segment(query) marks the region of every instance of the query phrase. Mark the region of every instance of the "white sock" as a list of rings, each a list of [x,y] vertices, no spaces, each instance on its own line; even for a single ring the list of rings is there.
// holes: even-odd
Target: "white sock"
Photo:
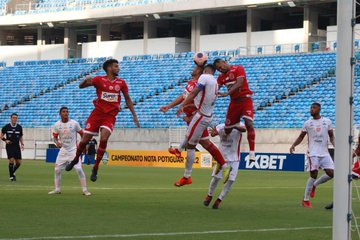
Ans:
[[[87,187],[86,178],[85,174],[82,168],[83,167],[75,167],[77,173],[79,177],[79,178],[82,188],[83,193],[85,191],[87,191]]]
[[[307,180],[304,196],[304,201],[308,201],[309,199],[310,193],[314,184],[314,182],[317,180],[311,177],[309,177],[308,182]]]
[[[209,196],[213,196],[213,194],[218,184],[218,183],[220,180],[219,178],[213,177],[210,182],[208,194]]]
[[[222,198],[225,198],[227,194],[231,191],[231,188],[234,182],[235,181],[228,180],[224,186],[223,187],[222,191],[219,196],[219,199],[222,200],[224,199]]]
[[[192,168],[193,164],[195,160],[195,149],[187,149],[187,156],[186,160],[185,169],[184,177],[188,178],[189,177],[191,176]]]
[[[61,176],[62,168],[60,166],[56,166],[55,169],[54,179],[55,191],[61,191]]]
[[[325,173],[326,174],[324,174],[314,182],[314,186],[317,187],[317,186],[326,182],[330,180],[331,179],[333,179]]]
[[[187,139],[185,136],[182,142],[181,142],[178,148],[179,153],[180,152],[184,151],[187,144]]]

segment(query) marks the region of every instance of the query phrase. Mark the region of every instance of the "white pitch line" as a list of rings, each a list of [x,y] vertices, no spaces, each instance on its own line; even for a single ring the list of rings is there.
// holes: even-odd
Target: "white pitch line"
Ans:
[[[40,186],[24,185],[20,185],[12,184],[10,185],[0,185],[0,189],[5,190],[13,191],[22,190],[33,190],[50,189],[54,187],[52,186]],[[91,189],[96,190],[176,190],[180,189],[176,187],[152,188],[148,188],[136,187],[131,188],[127,187],[91,187]],[[256,186],[254,187],[234,187],[231,189],[244,190],[248,190],[269,189],[302,189],[305,188],[301,186],[294,187],[296,186],[280,187],[260,186]],[[209,189],[204,187],[202,188],[186,188],[185,186],[185,189],[190,190],[206,190]],[[63,187],[66,189],[79,189],[82,187]],[[322,186],[322,188],[332,188],[332,186]]]
[[[283,228],[257,229],[246,229],[224,230],[205,231],[189,232],[180,232],[158,233],[146,233],[124,234],[102,235],[73,236],[55,236],[41,237],[19,238],[0,238],[0,240],[33,240],[56,239],[85,239],[108,238],[128,238],[143,237],[170,236],[193,235],[198,235],[215,234],[238,233],[264,232],[288,231],[314,230],[325,229],[331,229],[333,226],[320,226],[316,227],[305,227]]]

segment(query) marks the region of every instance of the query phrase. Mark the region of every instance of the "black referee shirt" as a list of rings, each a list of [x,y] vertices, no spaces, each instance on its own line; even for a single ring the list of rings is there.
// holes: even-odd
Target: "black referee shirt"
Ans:
[[[6,137],[6,140],[10,140],[12,145],[14,146],[19,145],[19,141],[20,139],[23,135],[23,130],[21,125],[17,124],[14,126],[13,127],[10,123],[6,125],[2,128],[2,135],[3,133]]]

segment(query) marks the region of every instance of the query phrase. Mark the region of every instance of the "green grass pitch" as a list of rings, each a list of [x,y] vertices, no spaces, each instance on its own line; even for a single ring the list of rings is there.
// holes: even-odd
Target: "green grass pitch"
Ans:
[[[207,192],[211,173],[210,169],[195,169],[193,173],[193,184],[178,189],[172,185],[183,173],[183,169],[127,167],[101,166],[97,183],[88,182],[89,191],[94,194],[89,197],[83,196],[75,171],[62,173],[62,195],[50,195],[46,193],[53,189],[53,164],[36,161],[24,161],[17,174],[18,181],[14,183],[8,182],[7,160],[0,160],[0,239],[18,239],[22,238],[43,239],[86,239],[91,237],[98,239],[194,239],[198,240],[205,239],[293,239],[331,239],[332,211],[324,210],[324,206],[332,200],[332,181],[319,187],[315,198],[312,202],[314,209],[304,209],[300,205],[308,173],[249,171],[240,171],[231,193],[223,201],[219,210],[203,207],[202,202]],[[83,166],[89,180],[91,167]],[[223,186],[219,184],[217,195]]]

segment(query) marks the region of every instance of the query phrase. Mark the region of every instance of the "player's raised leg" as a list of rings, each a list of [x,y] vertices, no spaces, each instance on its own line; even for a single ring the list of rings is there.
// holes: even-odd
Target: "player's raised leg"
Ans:
[[[79,162],[79,159],[89,141],[91,140],[94,135],[95,134],[86,133],[88,132],[84,131],[82,138],[80,142],[77,147],[76,154],[73,160],[66,166],[65,170],[67,171],[71,171],[74,166]]]
[[[111,134],[111,130],[107,128],[103,127],[101,129],[99,146],[97,150],[97,154],[95,162],[90,179],[94,182],[97,180],[97,176],[99,165],[106,151],[107,145],[108,140]]]

